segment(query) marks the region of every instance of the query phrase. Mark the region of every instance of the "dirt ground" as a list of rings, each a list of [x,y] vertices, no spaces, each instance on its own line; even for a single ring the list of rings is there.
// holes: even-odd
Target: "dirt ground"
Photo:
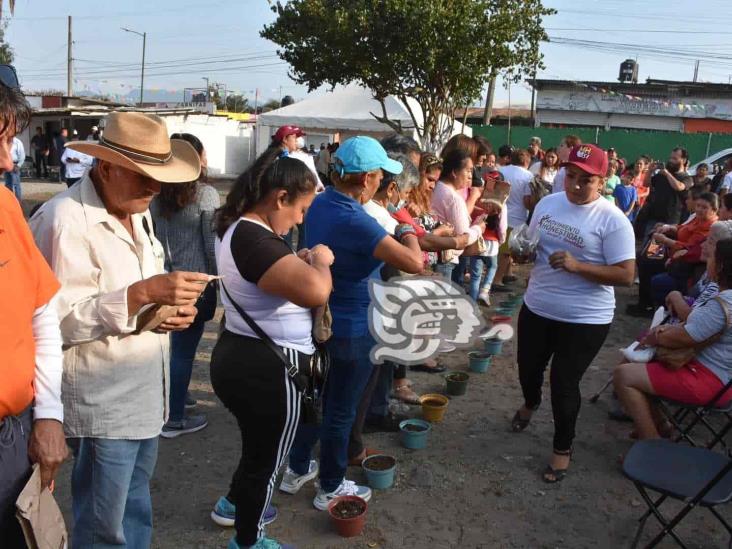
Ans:
[[[543,484],[540,474],[549,459],[553,429],[547,389],[545,403],[524,433],[510,433],[509,420],[521,402],[515,359],[515,342],[509,342],[486,374],[471,374],[467,395],[451,398],[444,423],[435,425],[426,449],[413,451],[402,448],[397,434],[366,435],[369,446],[396,456],[398,477],[392,490],[376,491],[369,505],[366,530],[359,538],[340,539],[331,528],[327,514],[312,507],[314,488],[310,482],[295,497],[276,492],[273,502],[279,508],[280,518],[268,528],[269,535],[300,548],[605,548],[628,547],[645,506],[631,483],[622,476],[616,458],[630,448],[630,424],[612,422],[606,417],[610,402],[609,390],[594,406],[586,401],[606,381],[619,356],[618,349],[630,342],[646,322],[618,314],[604,347],[582,381],[583,400],[570,475],[558,485]],[[152,487],[155,526],[153,548],[224,548],[234,530],[217,527],[208,517],[217,498],[225,493],[239,455],[241,442],[235,422],[213,394],[209,381],[208,363],[218,327],[212,321],[199,348],[190,390],[199,402],[198,411],[208,414],[209,427],[198,433],[160,442],[160,452]],[[678,531],[695,548],[727,547],[729,539],[720,524],[705,510],[694,510]],[[440,375],[410,372],[417,393],[444,392],[444,381]],[[56,485],[56,492],[70,528],[70,464],[65,464]],[[443,355],[442,362],[452,370],[468,371],[465,350]],[[618,289],[618,312],[635,296],[636,289]],[[365,477],[358,468],[350,468],[348,478],[365,483]],[[658,524],[651,520],[646,531],[655,534]],[[411,414],[419,416],[419,407],[411,407]],[[676,547],[671,541],[660,547]]]

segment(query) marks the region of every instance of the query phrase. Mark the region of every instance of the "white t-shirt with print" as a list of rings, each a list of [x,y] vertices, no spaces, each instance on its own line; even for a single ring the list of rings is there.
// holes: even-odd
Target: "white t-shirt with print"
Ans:
[[[536,314],[553,320],[575,323],[600,325],[612,322],[615,308],[615,296],[613,287],[592,282],[576,274],[551,267],[548,259],[551,254],[560,251],[569,251],[578,261],[598,265],[610,265],[635,258],[635,241],[632,225],[622,212],[615,205],[600,197],[587,205],[577,205],[570,202],[565,193],[550,195],[541,200],[534,211],[530,226],[530,234],[538,230],[540,235],[535,266],[531,273],[525,299],[526,306]]]
[[[535,176],[530,171],[520,166],[512,165],[508,165],[498,169],[504,178],[510,185],[510,192],[506,204],[508,215],[508,226],[514,228],[526,223],[528,215],[528,211],[524,205],[523,198],[532,194],[531,193],[529,184]]]
[[[391,216],[388,210],[373,200],[371,200],[363,205],[364,210],[379,223],[379,225],[387,231],[390,235],[394,234],[395,230],[399,223]]]

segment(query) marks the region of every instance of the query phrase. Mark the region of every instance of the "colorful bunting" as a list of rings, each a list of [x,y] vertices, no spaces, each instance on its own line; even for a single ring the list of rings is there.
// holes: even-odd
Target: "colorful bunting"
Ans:
[[[695,103],[691,104],[677,103],[662,99],[645,98],[638,96],[623,93],[598,87],[581,82],[571,81],[574,85],[600,93],[614,97],[622,97],[630,101],[650,103],[668,108],[677,109],[681,112],[690,111],[698,111],[702,112],[706,110],[706,105]]]

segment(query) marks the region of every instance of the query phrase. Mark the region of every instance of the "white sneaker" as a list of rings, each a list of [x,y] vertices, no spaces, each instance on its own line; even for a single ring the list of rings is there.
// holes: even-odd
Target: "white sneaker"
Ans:
[[[480,292],[477,300],[479,304],[481,303],[486,306],[490,307],[491,305],[489,294],[489,290],[482,290]]]
[[[340,496],[351,495],[357,496],[366,501],[370,500],[372,492],[370,488],[358,485],[355,482],[344,479],[335,491],[328,493],[325,492],[321,489],[319,489],[316,496],[313,501],[314,507],[319,510],[323,511],[327,510],[330,502],[335,498]]]
[[[318,462],[315,460],[311,460],[309,464],[309,469],[307,473],[303,475],[299,475],[293,471],[288,466],[284,474],[278,490],[295,495],[305,483],[317,477],[319,470]]]
[[[437,352],[441,354],[444,353],[449,353],[456,350],[456,347],[445,340],[441,340],[438,346],[437,351]]]

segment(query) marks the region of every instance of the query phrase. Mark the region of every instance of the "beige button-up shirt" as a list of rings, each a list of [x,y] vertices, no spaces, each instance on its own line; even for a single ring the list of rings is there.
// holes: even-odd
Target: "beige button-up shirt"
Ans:
[[[135,335],[137,316],[128,316],[127,289],[133,283],[163,272],[164,250],[155,237],[149,212],[132,215],[133,236],[107,211],[88,174],[74,186],[45,203],[29,222],[38,246],[63,286],[56,297],[65,351],[62,391],[66,435],[70,437],[92,437],[116,439],[143,439],[158,436],[167,417],[169,342],[169,336],[150,332]]]

